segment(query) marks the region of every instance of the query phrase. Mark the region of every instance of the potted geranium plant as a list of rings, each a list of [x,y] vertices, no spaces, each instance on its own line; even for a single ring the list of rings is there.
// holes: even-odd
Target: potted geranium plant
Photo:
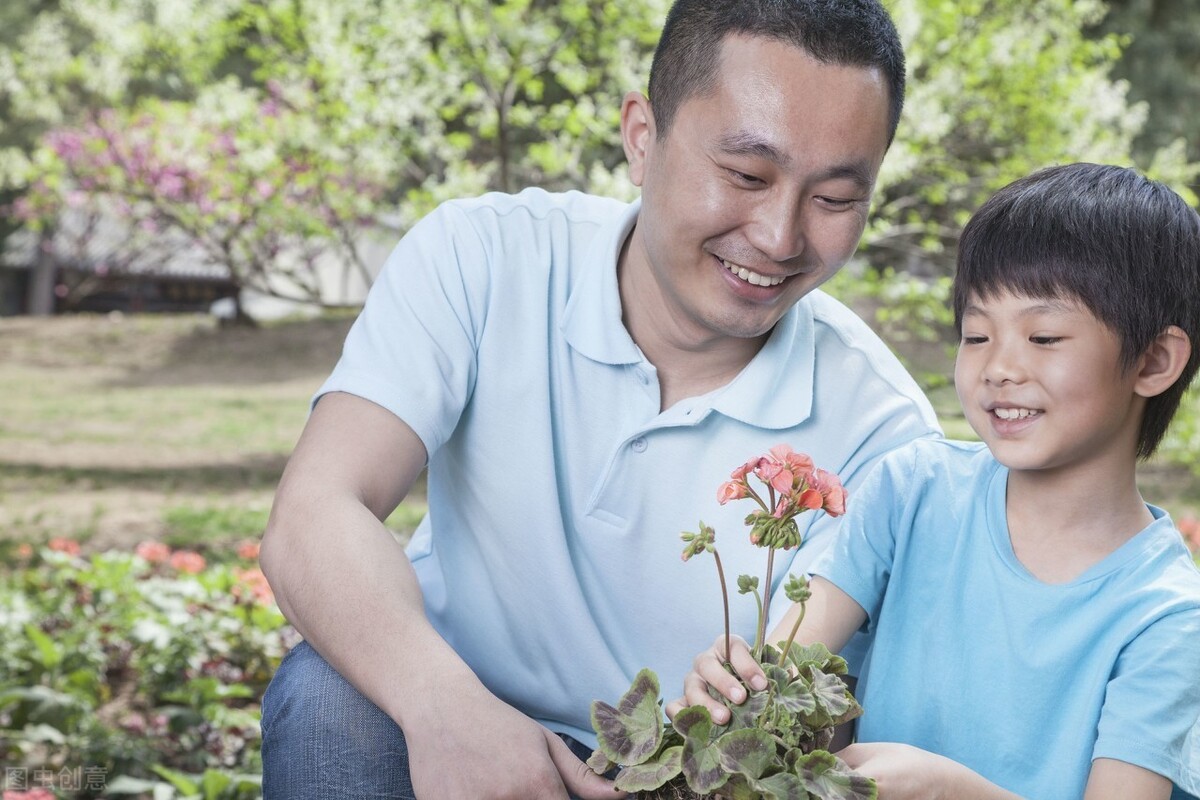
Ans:
[[[740,594],[753,594],[758,607],[758,623],[752,651],[768,678],[768,688],[756,692],[747,687],[748,700],[737,706],[709,690],[731,710],[730,722],[715,725],[707,708],[697,705],[680,710],[669,723],[664,720],[658,678],[653,671],[644,668],[615,706],[597,699],[592,705],[592,722],[600,743],[587,764],[601,775],[619,767],[615,786],[644,800],[684,800],[690,798],[724,798],[731,800],[863,800],[877,797],[876,785],[827,751],[835,727],[863,713],[843,680],[847,663],[820,644],[801,646],[794,641],[799,619],[787,640],[775,647],[765,642],[775,551],[801,546],[802,538],[795,517],[807,511],[821,510],[834,517],[844,513],[846,494],[837,476],[815,467],[811,458],[781,444],[738,467],[718,490],[719,503],[748,498],[758,506],[745,517],[752,543],[767,550],[765,578],[760,596],[758,579],[744,574],[737,579]],[[698,532],[684,532],[683,560],[710,551],[716,561],[725,607],[725,661],[729,663],[729,598],[713,529],[701,522]],[[806,578],[792,574],[783,587],[788,598],[802,607],[810,595]],[[751,476],[763,485],[765,496],[751,485]]]

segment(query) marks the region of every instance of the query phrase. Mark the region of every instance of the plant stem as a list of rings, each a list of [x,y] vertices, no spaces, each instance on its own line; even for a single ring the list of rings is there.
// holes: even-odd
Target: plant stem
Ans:
[[[783,657],[785,661],[800,626],[804,618],[806,610],[806,602],[800,602],[800,612],[798,617],[792,628],[783,650]]]
[[[759,620],[763,619],[764,609],[762,598],[757,589],[756,588],[753,592],[757,607],[758,616],[755,618]],[[756,626],[756,636],[752,652],[758,653],[761,648],[762,641],[759,637],[759,633],[758,626]]]
[[[718,551],[714,548],[713,553],[719,576],[720,583],[722,591],[724,618],[725,664],[731,663],[730,622],[729,599],[722,563]]]
[[[763,607],[759,617],[759,628],[755,639],[759,644],[759,648],[755,654],[756,658],[761,660],[762,651],[765,646],[766,626],[770,605],[774,554],[775,550],[773,547],[768,547],[768,558],[763,591]]]

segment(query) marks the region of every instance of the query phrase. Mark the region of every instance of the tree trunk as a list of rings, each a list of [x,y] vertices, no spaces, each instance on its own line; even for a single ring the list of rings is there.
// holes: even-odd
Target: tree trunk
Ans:
[[[26,298],[27,313],[32,316],[48,316],[54,313],[56,265],[54,259],[45,246],[54,235],[51,229],[43,232],[39,239],[34,262],[30,267],[30,278],[27,289]]]

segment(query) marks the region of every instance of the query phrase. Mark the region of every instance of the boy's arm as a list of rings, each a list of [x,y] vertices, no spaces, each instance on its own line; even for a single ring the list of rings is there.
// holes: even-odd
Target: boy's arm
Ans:
[[[894,743],[867,743],[850,745],[837,753],[854,771],[875,779],[880,800],[1023,800],[1019,796],[989,781],[967,767],[951,759],[909,745]],[[1124,797],[1142,797],[1142,795],[1131,794]],[[1156,800],[1158,796],[1148,796]]]
[[[1135,765],[1113,759],[1098,758],[1093,761],[1083,800],[1122,800],[1126,798],[1138,798],[1142,800],[1168,800],[1172,792],[1172,783],[1166,777]]]
[[[693,705],[704,705],[718,724],[726,722],[730,713],[727,708],[709,695],[707,688],[711,685],[727,698],[736,703],[745,702],[747,695],[744,683],[757,690],[767,687],[765,673],[752,656],[748,644],[738,636],[731,637],[730,660],[737,676],[725,669],[725,637],[721,634],[712,646],[695,657],[692,671],[684,678],[684,696],[667,704],[666,713],[671,717],[682,708]],[[866,619],[866,612],[847,594],[827,580],[816,576],[811,583],[812,595],[806,603],[804,615],[795,639],[800,644],[823,643],[833,652],[839,651]],[[782,620],[767,637],[768,642],[783,645],[801,613],[801,607],[795,603]]]
[[[837,753],[851,768],[876,780],[881,800],[1021,800],[1019,796],[993,783],[958,762],[908,745],[889,743],[853,744]],[[1172,790],[1171,782],[1163,776],[1121,761],[1101,758],[1094,760],[1083,800],[1168,800]]]

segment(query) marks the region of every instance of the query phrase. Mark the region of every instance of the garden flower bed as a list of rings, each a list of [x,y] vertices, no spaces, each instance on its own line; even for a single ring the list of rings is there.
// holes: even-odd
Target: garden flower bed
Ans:
[[[0,574],[0,763],[5,764],[3,800],[106,797],[193,798],[236,800],[261,796],[259,700],[280,658],[299,637],[274,605],[269,586],[256,564],[257,546],[247,542],[226,555],[175,550],[155,541],[141,544],[133,552],[111,551],[84,557],[73,540],[54,539],[45,547],[0,542],[5,571]]]

